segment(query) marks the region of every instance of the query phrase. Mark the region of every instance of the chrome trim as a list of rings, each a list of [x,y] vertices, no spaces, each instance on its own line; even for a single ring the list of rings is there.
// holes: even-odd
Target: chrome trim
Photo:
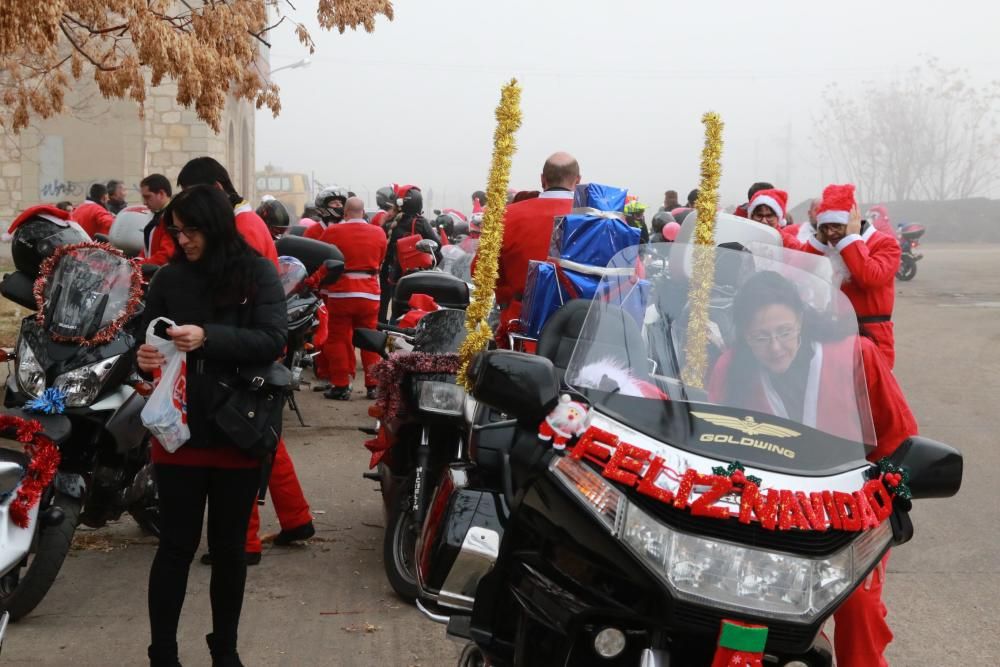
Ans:
[[[640,659],[639,667],[669,667],[670,663],[670,658],[669,654],[662,650],[656,649],[650,649],[648,648],[643,650]]]
[[[426,618],[436,623],[447,625],[450,619],[449,616],[434,614],[425,607],[419,598],[416,601],[416,607]]]
[[[499,533],[493,530],[472,526],[466,534],[461,548],[438,595],[438,604],[463,610],[472,610],[476,591],[481,578],[491,570],[499,555],[500,537]]]

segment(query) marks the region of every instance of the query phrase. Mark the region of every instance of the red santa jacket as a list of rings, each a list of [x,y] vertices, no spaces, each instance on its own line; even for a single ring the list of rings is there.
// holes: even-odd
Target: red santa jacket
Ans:
[[[813,236],[801,247],[805,251],[823,255],[839,255],[848,275],[840,287],[852,304],[865,333],[871,336],[886,357],[890,368],[894,367],[894,343],[893,326],[890,320],[894,309],[895,276],[900,264],[901,250],[895,239],[878,231],[870,224],[860,235],[852,234],[842,239],[835,248],[822,244]]]
[[[843,416],[857,413],[855,383],[858,379],[855,369],[856,346],[860,345],[860,350],[877,447],[867,456],[872,462],[889,455],[909,436],[918,434],[918,425],[893,374],[873,342],[863,337],[851,337],[841,341],[819,344],[821,357],[813,356],[819,363],[811,369],[805,399],[803,423],[829,433],[858,441],[857,424]],[[758,379],[755,383],[739,393],[743,408],[781,416],[781,406],[773,404],[776,399],[769,396],[762,380]],[[720,357],[711,373],[708,390],[710,401],[723,402],[733,355],[731,348]]]
[[[357,218],[328,226],[319,240],[335,245],[343,253],[345,260],[344,272],[337,282],[323,289],[323,295],[332,298],[361,298],[379,301],[380,287],[378,273],[385,256],[387,247],[387,238],[385,232],[380,227],[372,225],[363,219]]]
[[[315,224],[308,226],[303,233],[303,237],[319,240],[329,226],[325,222],[315,221]]]
[[[504,221],[504,235],[499,261],[499,274],[496,291],[496,298],[502,309],[501,318],[504,324],[519,316],[530,260],[545,260],[549,253],[554,217],[571,213],[574,193],[566,191],[545,191],[536,198],[527,199],[507,206]]]
[[[78,223],[87,233],[92,238],[97,234],[102,234],[107,235],[114,220],[114,216],[102,204],[89,200],[87,200],[74,209],[69,218]]]
[[[157,211],[147,227],[149,231],[142,255],[143,262],[162,266],[170,262],[175,253],[176,245],[173,238],[167,233],[161,210]]]
[[[248,203],[242,202],[234,208],[236,227],[238,232],[251,247],[264,257],[270,260],[277,266],[277,251],[269,230],[265,223],[256,213]]]

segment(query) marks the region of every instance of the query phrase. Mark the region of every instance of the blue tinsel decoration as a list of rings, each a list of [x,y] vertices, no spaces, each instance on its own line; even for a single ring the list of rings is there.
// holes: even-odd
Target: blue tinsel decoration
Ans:
[[[59,388],[46,388],[41,396],[27,402],[23,408],[25,412],[37,413],[50,415],[63,414],[65,410],[65,403],[66,395]]]

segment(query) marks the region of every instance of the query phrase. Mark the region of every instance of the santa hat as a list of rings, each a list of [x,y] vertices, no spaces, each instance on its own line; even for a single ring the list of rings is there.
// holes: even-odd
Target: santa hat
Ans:
[[[827,223],[844,224],[848,223],[851,211],[855,205],[855,186],[851,184],[835,184],[827,186],[824,190],[821,201],[816,213],[817,225]]]
[[[788,197],[787,192],[776,189],[761,190],[754,194],[747,207],[747,211],[748,217],[752,217],[753,213],[759,205],[764,205],[771,209],[777,216],[779,220],[783,220],[787,209],[787,201]]]
[[[24,210],[13,222],[7,232],[12,234],[22,223],[37,217],[42,218],[61,226],[68,227],[69,223],[70,213],[52,205],[37,205]]]

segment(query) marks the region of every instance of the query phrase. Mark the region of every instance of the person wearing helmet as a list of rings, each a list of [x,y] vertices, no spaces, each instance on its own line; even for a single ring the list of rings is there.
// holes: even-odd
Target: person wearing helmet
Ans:
[[[666,211],[660,211],[654,215],[651,221],[652,231],[649,241],[651,243],[655,243],[672,242],[676,237],[676,232],[673,238],[666,238],[664,231],[668,224],[673,224],[679,231],[679,226],[676,222],[672,214]]]
[[[393,186],[384,186],[377,189],[376,194],[376,202],[377,206],[380,210],[369,219],[371,224],[384,228],[386,220],[394,216],[395,200],[394,190]]]
[[[97,234],[107,235],[114,220],[114,215],[106,208],[109,198],[106,186],[96,182],[89,189],[87,200],[73,210],[70,218],[79,224],[92,239]]]
[[[281,202],[273,198],[263,201],[255,213],[265,222],[271,234],[273,240],[277,240],[288,231],[290,224],[289,216],[286,208]]]
[[[626,203],[624,210],[627,224],[640,230],[640,243],[644,244],[649,242],[649,233],[646,225],[644,216],[646,205],[640,202],[633,194],[629,196],[633,199]]]
[[[401,185],[396,188],[396,205],[400,212],[385,226],[388,240],[387,252],[380,275],[382,287],[379,315],[379,321],[386,322],[396,283],[404,273],[397,254],[397,243],[401,238],[417,234],[438,244],[438,249],[435,253],[440,262],[440,238],[429,221],[422,215],[423,209],[422,193],[419,187],[412,185]]]
[[[329,225],[339,223],[344,218],[344,206],[349,196],[347,189],[336,186],[325,188],[316,196],[315,205],[321,219],[319,225],[315,225],[306,229],[304,236],[308,238],[318,239],[322,236],[323,232]]]

